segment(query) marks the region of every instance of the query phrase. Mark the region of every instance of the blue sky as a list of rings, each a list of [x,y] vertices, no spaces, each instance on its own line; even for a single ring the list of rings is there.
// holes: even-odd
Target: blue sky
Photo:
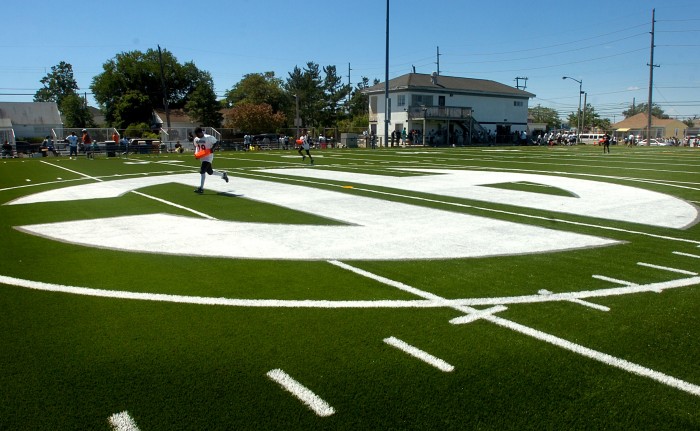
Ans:
[[[488,79],[515,86],[515,77],[527,77],[527,90],[537,95],[529,104],[557,109],[563,116],[578,108],[578,83],[561,78],[566,75],[582,81],[588,102],[603,116],[617,121],[634,99],[638,103],[648,100],[651,16],[656,7],[655,64],[653,100],[670,115],[685,118],[700,114],[700,3],[696,0],[667,0],[658,4],[645,0],[569,2],[553,1],[493,1],[489,2],[392,0],[390,6],[390,78],[411,72],[431,73],[437,70],[437,47],[440,51],[440,74],[445,75]],[[0,64],[0,101],[30,101],[51,67],[65,61],[71,64],[81,92],[88,92],[93,77],[102,72],[102,64],[121,52],[161,47],[172,52],[181,63],[189,61],[212,74],[217,94],[221,96],[249,73],[271,71],[284,80],[295,66],[303,67],[310,60],[322,66],[335,65],[347,83],[349,63],[353,86],[364,76],[384,81],[386,2],[381,0],[329,1],[217,0],[183,3],[176,2],[123,0],[118,3],[77,0],[69,2],[9,0],[4,8],[1,47],[3,54]]]

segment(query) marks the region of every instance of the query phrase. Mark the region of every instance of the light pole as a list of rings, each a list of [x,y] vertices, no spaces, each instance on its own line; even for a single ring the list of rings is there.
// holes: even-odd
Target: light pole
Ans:
[[[578,80],[574,78],[566,76],[563,76],[562,79],[570,79],[574,81],[579,83],[579,103],[578,107],[577,128],[577,135],[579,135],[580,135],[581,131],[581,95],[583,94],[582,87],[582,80]],[[577,144],[578,142],[578,136],[577,137]]]

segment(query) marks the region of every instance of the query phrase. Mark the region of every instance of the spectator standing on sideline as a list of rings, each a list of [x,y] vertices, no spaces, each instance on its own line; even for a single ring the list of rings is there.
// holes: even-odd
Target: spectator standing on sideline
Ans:
[[[78,152],[78,142],[79,138],[76,136],[75,132],[71,132],[71,135],[66,138],[68,142],[69,146],[69,159],[71,159],[74,154],[77,160]]]
[[[91,137],[86,129],[82,129],[82,136],[81,138],[84,150],[86,151],[86,157],[90,158],[90,157],[94,158],[93,148],[92,143],[93,142]]]
[[[12,145],[6,140],[5,140],[2,146],[2,158],[12,158],[13,156],[13,152]]]
[[[203,194],[206,175],[211,175],[215,174],[228,183],[229,179],[227,173],[222,171],[214,171],[212,165],[214,154],[213,156],[214,147],[217,142],[216,138],[210,135],[205,135],[201,126],[194,129],[194,136],[193,143],[195,147],[195,157],[201,161],[200,172],[200,187],[194,190],[195,193]]]
[[[605,133],[602,139],[602,144],[604,152],[604,154],[606,153],[610,153],[610,136],[606,133]]]

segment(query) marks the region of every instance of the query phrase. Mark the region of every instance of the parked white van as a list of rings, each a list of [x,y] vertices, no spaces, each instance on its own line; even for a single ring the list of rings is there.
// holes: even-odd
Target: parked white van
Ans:
[[[604,134],[604,133],[584,133],[579,135],[579,143],[582,144],[587,144],[598,145],[603,138]]]

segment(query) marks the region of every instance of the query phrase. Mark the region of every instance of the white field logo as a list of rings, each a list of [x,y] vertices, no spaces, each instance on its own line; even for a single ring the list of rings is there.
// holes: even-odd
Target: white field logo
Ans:
[[[303,186],[231,176],[231,183],[209,180],[206,187],[211,191],[234,192],[242,197],[338,221],[337,225],[313,225],[256,223],[219,220],[203,215],[189,217],[164,213],[20,226],[20,230],[55,240],[88,246],[138,252],[234,258],[324,260],[388,260],[460,258],[547,252],[617,244],[611,239],[560,231],[443,210]],[[614,220],[682,229],[695,222],[698,215],[696,207],[672,196],[633,187],[562,177],[526,174],[456,170],[410,169],[425,176],[395,177],[323,170],[293,169],[274,169],[262,171],[290,176],[364,184],[435,195],[462,198]],[[30,195],[13,201],[9,205],[94,199],[113,199],[140,188],[167,183],[195,184],[199,177],[190,173],[111,181],[68,187]],[[569,191],[571,197],[493,188],[485,185],[526,181]]]

